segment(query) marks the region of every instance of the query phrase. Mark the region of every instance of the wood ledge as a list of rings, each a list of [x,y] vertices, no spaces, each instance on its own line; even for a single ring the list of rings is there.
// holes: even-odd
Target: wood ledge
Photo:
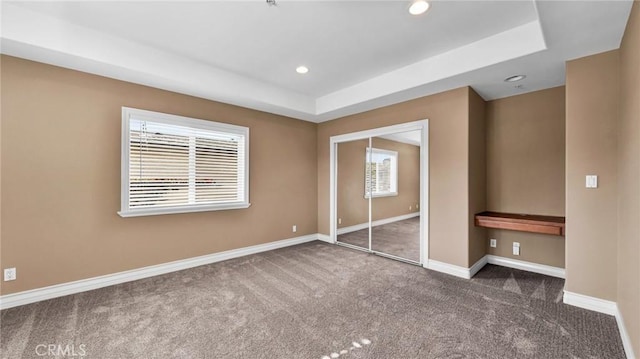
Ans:
[[[561,236],[565,236],[565,217],[525,214],[506,213],[486,211],[475,215],[475,225],[479,227],[502,229]]]

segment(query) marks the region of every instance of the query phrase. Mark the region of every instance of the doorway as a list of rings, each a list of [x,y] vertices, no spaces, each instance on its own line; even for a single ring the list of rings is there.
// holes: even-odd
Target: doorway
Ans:
[[[428,119],[413,122],[342,135],[330,137],[330,235],[333,243],[422,266],[428,255]]]

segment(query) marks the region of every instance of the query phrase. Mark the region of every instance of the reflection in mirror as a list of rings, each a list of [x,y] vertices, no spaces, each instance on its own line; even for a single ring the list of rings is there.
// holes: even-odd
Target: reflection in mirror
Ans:
[[[366,155],[367,157],[365,171],[364,175],[365,179],[365,197],[368,198],[370,194],[372,197],[397,196],[397,188],[398,166],[397,168],[398,151],[389,150],[372,147],[367,147]]]
[[[369,139],[339,143],[337,149],[337,179],[336,183],[337,211],[336,223],[337,229],[337,241],[346,244],[369,250],[369,201],[365,192],[365,182],[363,175],[366,171],[365,159],[367,147],[369,146]]]
[[[371,207],[372,218],[371,237],[371,249],[376,252],[390,255],[415,262],[420,262],[420,154],[421,130],[398,133],[372,138],[371,161],[366,167],[371,167],[370,183],[372,196]]]

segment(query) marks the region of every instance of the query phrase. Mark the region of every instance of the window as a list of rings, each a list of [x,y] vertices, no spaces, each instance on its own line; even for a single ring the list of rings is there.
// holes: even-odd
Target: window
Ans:
[[[369,198],[369,192],[374,197],[394,196],[398,195],[397,183],[398,181],[398,152],[368,147],[366,154],[365,181],[365,198]]]
[[[142,110],[122,107],[122,156],[121,209],[119,213],[122,217],[245,208],[249,207],[248,166],[248,152],[249,128]]]

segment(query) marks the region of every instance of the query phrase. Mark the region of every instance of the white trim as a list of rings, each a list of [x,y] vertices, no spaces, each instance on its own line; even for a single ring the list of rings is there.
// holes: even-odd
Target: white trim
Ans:
[[[374,227],[395,222],[404,220],[420,216],[420,212],[414,212],[412,213],[373,221],[371,226]],[[360,230],[369,228],[369,223],[362,223],[354,225],[340,228],[338,228],[336,232],[338,236],[339,235],[354,232]]]
[[[598,298],[572,292],[564,290],[563,300],[564,304],[566,304],[601,313],[611,315],[615,315],[617,311],[617,306],[615,302]]]
[[[394,125],[355,132],[335,136],[331,136],[330,141],[336,143],[346,142],[364,139],[371,137],[379,137],[385,135],[402,132],[409,132],[415,130],[422,130],[428,120],[426,119]]]
[[[250,207],[251,203],[240,203],[236,204],[228,203],[230,204],[210,205],[188,205],[165,208],[146,208],[142,209],[118,211],[118,215],[124,218],[171,214],[190,213],[225,210],[245,209]]]
[[[555,267],[529,262],[492,255],[485,255],[469,268],[454,265],[430,259],[425,263],[424,267],[436,271],[456,276],[461,278],[470,279],[481,269],[487,264],[490,264],[532,272],[560,278],[565,278],[565,270],[562,268]]]
[[[430,199],[430,194],[429,190],[430,186],[430,174],[429,170],[430,166],[429,151],[429,122],[427,118],[426,120],[421,121],[422,125],[420,153],[420,190],[420,236],[421,240],[420,247],[420,263],[425,263],[429,257],[429,247]]]
[[[472,278],[478,272],[488,263],[488,259],[486,255],[480,259],[473,265],[469,269],[469,278]]]
[[[332,243],[330,235],[328,235],[319,233],[317,234],[318,238],[317,239],[321,241],[322,241],[333,244],[333,241]]]
[[[503,257],[492,255],[486,255],[487,259],[487,263],[532,272],[542,274],[559,278],[565,278],[565,269],[536,263],[519,260]]]
[[[65,283],[0,296],[0,310],[54,298],[82,292],[159,275],[240,257],[317,240],[321,237],[318,233],[262,244],[215,253],[146,267]]]
[[[471,279],[470,268],[467,268],[438,261],[430,259],[424,265],[425,268],[439,272],[447,274],[466,279]]]
[[[631,339],[626,329],[623,318],[618,306],[616,304],[616,311],[615,316],[618,327],[623,345],[626,355],[627,359],[635,359],[636,357],[634,353],[633,348],[631,343]]]

